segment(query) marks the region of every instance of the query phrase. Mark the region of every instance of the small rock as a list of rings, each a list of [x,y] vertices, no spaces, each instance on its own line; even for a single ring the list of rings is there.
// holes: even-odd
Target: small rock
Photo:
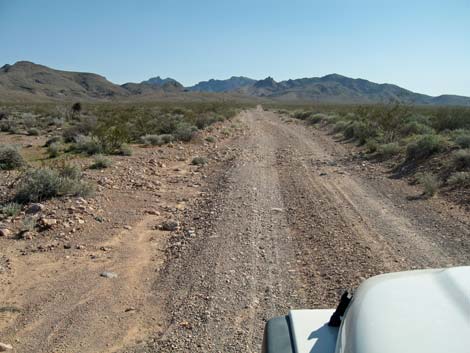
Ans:
[[[72,245],[71,247],[71,244],[65,244],[63,245],[64,249],[71,249]]]
[[[168,221],[163,222],[160,226],[161,229],[165,231],[174,231],[178,229],[179,223],[176,221],[172,220],[168,220]]]
[[[45,207],[43,204],[39,203],[34,203],[27,208],[26,213],[27,214],[35,214],[44,211]]]
[[[101,277],[108,278],[116,278],[119,276],[115,273],[111,272],[107,272],[105,271],[100,274]]]
[[[160,214],[161,213],[155,210],[150,209],[145,211],[146,214],[159,216]]]
[[[56,219],[46,218],[41,218],[39,221],[40,225],[45,228],[50,228],[58,223]]]
[[[329,175],[325,172],[323,172],[318,175],[320,176],[325,176]]]
[[[281,208],[271,208],[271,211],[278,212],[282,212],[285,211]]]
[[[0,230],[0,237],[7,237],[11,235],[11,231],[9,229],[3,228],[1,229]]]
[[[123,227],[124,229],[128,230],[132,230],[132,227],[128,225],[127,225]]]
[[[11,345],[3,343],[0,342],[0,352],[5,352],[13,349],[13,347]]]

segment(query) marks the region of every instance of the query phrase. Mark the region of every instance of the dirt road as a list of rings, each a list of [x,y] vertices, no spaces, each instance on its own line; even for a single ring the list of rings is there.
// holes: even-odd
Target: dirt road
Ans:
[[[164,332],[146,347],[135,351],[179,352],[259,352],[264,321],[270,317],[285,314],[289,308],[334,306],[343,289],[354,287],[367,277],[389,271],[470,264],[470,225],[468,214],[451,208],[442,200],[408,200],[419,192],[402,181],[391,180],[375,168],[351,160],[347,146],[336,143],[323,132],[313,130],[294,122],[285,123],[275,114],[259,110],[244,112],[242,119],[248,127],[248,134],[239,141],[240,154],[211,186],[212,194],[208,201],[187,216],[186,223],[196,225],[196,236],[185,243],[170,257],[155,284],[166,319]]]
[[[85,250],[62,250],[61,238],[56,236],[59,245],[45,253],[36,252],[23,256],[14,255],[30,246],[9,239],[3,242],[11,248],[1,249],[12,268],[0,291],[0,339],[13,344],[17,352],[110,352],[201,352],[242,353],[259,352],[265,319],[284,314],[291,308],[334,307],[343,289],[354,288],[366,278],[379,273],[408,269],[470,264],[470,214],[437,197],[430,200],[414,198],[420,191],[403,181],[390,179],[380,166],[356,160],[347,145],[335,142],[326,132],[313,129],[257,108],[243,113],[237,118],[246,131],[223,148],[203,147],[213,163],[208,169],[195,169],[182,160],[202,151],[192,145],[155,152],[141,151],[136,155],[130,176],[123,172],[124,164],[113,170],[115,182],[141,183],[139,178],[161,183],[158,188],[117,194],[115,183],[104,189],[92,206],[105,208],[103,215],[114,222],[97,223],[90,217],[76,242],[87,242]],[[178,231],[164,233],[154,227],[168,217],[175,218],[181,223]],[[102,270],[117,272],[120,277],[108,280],[98,277]],[[147,214],[143,211],[149,207],[157,209],[160,213]],[[166,167],[153,167],[155,161],[165,161]]]

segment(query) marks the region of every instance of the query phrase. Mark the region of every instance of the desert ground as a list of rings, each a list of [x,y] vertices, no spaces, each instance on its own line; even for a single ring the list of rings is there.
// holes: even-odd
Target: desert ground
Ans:
[[[172,352],[260,352],[264,323],[271,317],[285,314],[291,308],[333,308],[344,289],[353,289],[365,279],[381,273],[422,268],[466,265],[470,263],[470,218],[466,206],[440,196],[422,199],[420,188],[402,179],[396,179],[385,165],[358,158],[355,148],[325,131],[258,107],[243,110],[231,121],[217,122],[210,133],[217,142],[206,142],[207,131],[189,143],[175,143],[158,147],[135,147],[131,157],[114,156],[112,168],[85,171],[85,176],[97,185],[97,192],[91,198],[70,197],[42,202],[40,210],[31,210],[44,220],[43,231],[20,238],[13,232],[0,238],[0,341],[23,353]],[[0,138],[29,146],[31,152],[45,141],[40,137],[25,136],[20,139],[6,134]],[[1,185],[6,188],[12,181],[7,172],[2,172]],[[195,156],[206,157],[208,164],[191,165]],[[19,220],[12,218],[7,226],[14,229]]]

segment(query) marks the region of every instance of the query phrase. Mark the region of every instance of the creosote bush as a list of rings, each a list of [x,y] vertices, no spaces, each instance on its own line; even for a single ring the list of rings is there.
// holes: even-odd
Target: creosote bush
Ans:
[[[395,142],[391,142],[393,143],[382,144],[384,145],[379,145],[377,148],[377,156],[384,159],[389,159],[394,156],[400,153],[401,149],[400,145]]]
[[[0,146],[0,170],[10,170],[17,169],[25,165],[25,161],[19,152],[18,149],[13,146],[9,145]]]
[[[459,169],[466,169],[470,168],[470,149],[462,149],[464,150],[459,150],[454,153],[453,156],[453,162],[456,168]]]
[[[206,158],[202,157],[196,157],[194,158],[193,158],[191,163],[192,165],[196,165],[198,166],[207,164],[207,162],[208,162]]]
[[[59,143],[52,143],[47,147],[47,151],[50,158],[54,158],[58,157],[61,151],[61,147]]]
[[[423,187],[423,194],[426,196],[430,197],[434,196],[437,192],[439,188],[440,184],[438,177],[432,174],[428,173],[425,173],[418,176],[418,181]]]
[[[108,158],[102,155],[96,155],[94,158],[93,164],[89,167],[92,169],[105,169],[111,166],[112,165],[112,161]]]
[[[454,186],[465,186],[470,185],[470,172],[458,172],[453,174],[449,177],[447,181],[449,185]]]
[[[91,186],[87,183],[82,181],[76,172],[70,173],[70,170],[62,170],[47,168],[29,169],[22,175],[15,194],[14,201],[22,204],[30,202],[39,202],[51,198],[70,195],[73,196],[88,196],[93,190]]]
[[[459,147],[464,148],[470,148],[470,131],[466,131],[468,132],[463,132],[459,134],[455,137],[455,142]]]
[[[8,203],[2,206],[0,206],[0,213],[5,217],[14,217],[18,215],[21,211],[21,205],[17,203],[13,202],[9,203]]]
[[[426,158],[445,149],[445,142],[443,138],[439,135],[435,134],[426,135],[418,136],[418,138],[407,146],[407,151],[406,149],[408,159],[413,159],[417,160]]]

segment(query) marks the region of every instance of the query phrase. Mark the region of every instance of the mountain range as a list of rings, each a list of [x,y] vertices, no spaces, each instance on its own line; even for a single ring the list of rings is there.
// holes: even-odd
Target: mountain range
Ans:
[[[336,74],[328,75],[321,77],[294,79],[276,82],[271,76],[260,81],[241,76],[222,80],[213,79],[200,82],[192,87],[185,87],[175,79],[156,77],[137,83],[114,84],[102,76],[92,73],[73,72],[57,70],[27,61],[20,61],[12,65],[5,65],[0,68],[0,100],[56,100],[60,99],[75,100],[104,100],[125,99],[130,100],[138,98],[153,99],[177,98],[200,99],[209,99],[219,96],[264,101],[332,103],[364,104],[371,103],[385,103],[396,101],[407,104],[428,105],[449,105],[470,106],[470,97],[451,95],[443,95],[435,97],[413,92],[392,84],[378,84],[362,79],[355,79]]]

